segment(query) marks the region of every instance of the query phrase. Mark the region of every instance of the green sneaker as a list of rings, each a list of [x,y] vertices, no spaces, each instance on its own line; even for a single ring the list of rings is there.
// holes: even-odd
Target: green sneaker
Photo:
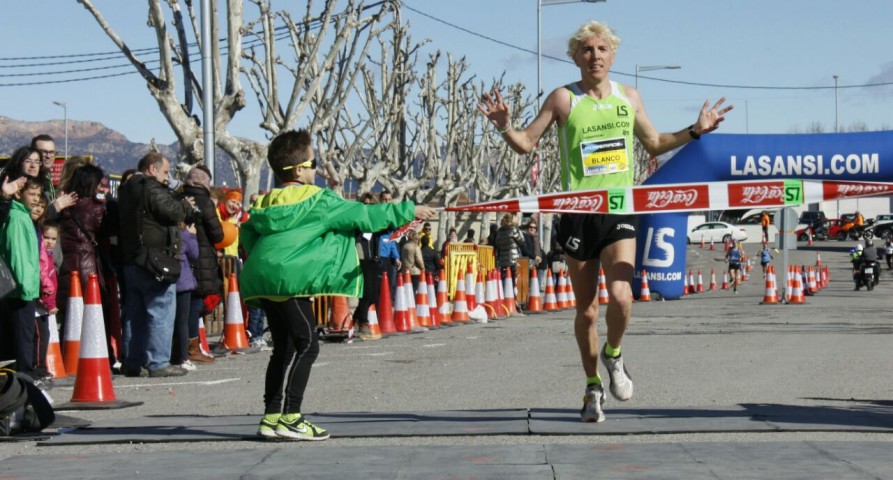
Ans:
[[[265,414],[261,420],[257,432],[258,436],[266,438],[279,438],[275,431],[280,418],[282,414],[275,413],[273,414]]]
[[[326,430],[316,426],[309,422],[304,416],[299,413],[294,413],[290,414],[282,414],[274,432],[280,437],[299,440],[319,441],[329,439],[329,434]]]

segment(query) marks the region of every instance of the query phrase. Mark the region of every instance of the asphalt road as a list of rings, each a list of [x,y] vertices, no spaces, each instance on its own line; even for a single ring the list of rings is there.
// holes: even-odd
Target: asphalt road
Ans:
[[[893,417],[893,319],[890,300],[893,289],[893,273],[884,269],[880,285],[873,292],[854,292],[846,252],[851,245],[832,241],[789,253],[794,263],[815,264],[817,251],[831,272],[831,284],[801,305],[760,305],[765,287],[757,265],[737,296],[730,291],[707,292],[678,300],[636,304],[622,351],[635,382],[635,398],[621,405],[609,397],[605,412],[610,421],[612,409],[718,407],[744,404],[829,405],[848,408],[856,401],[869,401],[885,407]],[[351,344],[323,344],[304,402],[304,412],[389,412],[509,408],[578,408],[585,383],[573,335],[571,311],[534,315]],[[93,421],[157,415],[237,415],[262,413],[263,379],[268,352],[244,355],[231,355],[184,377],[172,379],[139,379],[114,377],[117,398],[146,402],[142,406],[121,410],[76,412],[71,415]],[[775,442],[779,445],[799,445],[812,442],[887,442],[893,452],[893,429],[880,432],[750,432],[654,434],[604,436],[594,424],[591,435],[555,436],[540,435],[514,436],[392,437],[385,431],[376,438],[333,438],[320,444],[287,444],[287,448],[385,447],[533,445],[668,444],[678,445],[712,443],[728,445]],[[21,455],[51,456],[109,454],[157,454],[170,451],[202,453],[211,465],[218,455],[248,449],[261,456],[284,444],[236,441],[39,447],[34,442],[0,443],[0,478],[7,459]],[[723,252],[703,250],[694,245],[689,247],[689,268],[703,269],[706,283],[713,266],[721,282]],[[58,403],[67,401],[72,390],[57,386],[51,393]],[[773,465],[764,465],[765,478],[772,478]]]

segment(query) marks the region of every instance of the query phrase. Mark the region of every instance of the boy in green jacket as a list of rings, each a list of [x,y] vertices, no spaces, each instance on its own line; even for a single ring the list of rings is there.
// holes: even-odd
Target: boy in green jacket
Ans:
[[[30,210],[38,206],[42,195],[42,185],[36,178],[28,177],[23,188],[14,194],[8,216],[0,226],[0,255],[8,266],[17,284],[15,290],[3,299],[0,311],[4,312],[0,326],[0,338],[9,339],[4,341],[4,351],[8,351],[10,344],[16,363],[16,370],[35,379],[40,378],[34,370],[35,353],[34,349],[36,300],[40,294],[39,271],[39,251],[36,230],[30,216]]]
[[[240,279],[241,294],[247,303],[262,306],[266,314],[273,341],[273,348],[266,374],[264,399],[265,413],[257,432],[259,436],[300,440],[325,440],[330,436],[326,430],[312,424],[301,413],[301,405],[312,365],[317,357],[319,349],[315,318],[309,298],[316,296],[362,296],[363,282],[354,236],[356,230],[373,232],[404,225],[415,218],[428,219],[436,213],[434,209],[409,202],[374,205],[346,201],[331,191],[314,186],[317,165],[309,133],[303,130],[285,132],[274,138],[268,149],[268,164],[282,186],[259,198],[252,207],[251,218],[241,226],[240,243],[248,255]]]

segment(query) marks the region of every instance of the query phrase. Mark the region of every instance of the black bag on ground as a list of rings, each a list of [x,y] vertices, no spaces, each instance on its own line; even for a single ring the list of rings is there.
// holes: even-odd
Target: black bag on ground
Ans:
[[[24,378],[18,376],[14,371],[6,369],[0,369],[0,436],[10,436],[14,434],[25,432],[38,432],[52,424],[56,418],[51,405],[40,389]]]
[[[0,299],[4,298],[4,297],[16,289],[17,283],[12,273],[4,260],[0,257]]]

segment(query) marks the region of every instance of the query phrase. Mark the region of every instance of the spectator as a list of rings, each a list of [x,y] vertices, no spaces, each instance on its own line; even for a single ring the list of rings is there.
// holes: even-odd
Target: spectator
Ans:
[[[180,198],[193,197],[198,213],[194,223],[196,240],[198,248],[198,259],[191,264],[196,281],[196,288],[192,293],[188,322],[188,360],[194,363],[214,363],[214,356],[207,355],[201,350],[199,338],[199,321],[205,310],[205,297],[216,296],[218,303],[223,291],[222,273],[218,260],[215,244],[223,240],[224,234],[211,194],[211,174],[207,167],[198,164],[187,173]]]
[[[390,228],[384,232],[380,239],[379,263],[383,273],[388,275],[391,299],[394,301],[396,293],[396,273],[402,269],[402,262],[400,257],[399,240],[390,238],[390,235],[394,233],[395,229]],[[383,189],[379,194],[379,203],[384,204],[393,202],[393,196],[389,190]]]
[[[431,272],[435,281],[439,280],[441,265],[441,258],[439,253],[429,244],[422,242],[420,249],[422,255],[425,271]]]
[[[379,259],[381,244],[381,238],[386,232],[369,233],[356,230],[356,242],[364,284],[363,293],[354,312],[354,321],[358,326],[359,336],[364,339],[376,339],[381,338],[370,330],[368,319],[368,311],[370,306],[375,305],[377,309],[380,294],[381,278],[383,271]],[[368,192],[361,197],[361,202],[365,205],[375,205],[378,201],[372,193]]]
[[[187,370],[170,365],[170,356],[176,289],[174,272],[179,266],[178,256],[180,245],[178,225],[194,207],[194,200],[190,197],[177,201],[166,187],[170,170],[170,161],[158,153],[149,153],[140,160],[137,173],[119,190],[121,226],[121,241],[127,290],[126,294],[124,340],[126,345],[125,376],[142,376],[142,366],[147,364],[149,377],[165,377],[185,375]]]
[[[474,245],[478,244],[475,237],[476,233],[474,229],[469,229],[467,232],[466,238],[461,242],[464,243],[469,243]]]
[[[403,261],[403,265],[402,272],[408,272],[411,278],[413,287],[413,292],[417,292],[420,276],[424,268],[424,261],[419,244],[419,235],[417,231],[410,229],[407,233],[408,242],[403,247],[401,254]]]
[[[564,261],[564,251],[563,247],[558,239],[559,235],[560,221],[560,215],[554,215],[551,223],[550,250],[547,256],[548,266],[551,268],[553,276],[553,285],[557,283],[559,274],[566,269],[566,265]],[[545,279],[543,286],[545,288]]]
[[[430,248],[434,249],[434,241],[433,237],[432,228],[430,222],[424,222],[419,242],[422,247],[426,245]]]
[[[224,201],[218,207],[221,220],[230,222],[239,227],[242,223],[248,219],[248,214],[244,212],[242,207],[243,195],[239,190],[234,189],[227,191],[224,195]],[[238,239],[224,249],[224,254],[230,256],[235,257],[239,257],[238,249],[239,245]]]
[[[441,248],[441,257],[445,258],[449,255],[449,250],[448,248],[450,243],[458,242],[458,237],[456,228],[450,228],[448,234],[447,240],[443,244]]]
[[[34,226],[30,216],[30,209],[38,206],[42,192],[42,184],[36,177],[28,177],[23,187],[15,193],[7,217],[0,227],[0,256],[6,263],[17,285],[14,291],[4,298],[0,307],[3,314],[0,318],[0,340],[2,344],[3,358],[15,358],[15,370],[37,381],[41,376],[34,370],[34,346],[36,301],[40,295],[40,283],[39,246]],[[4,195],[6,190],[4,183]]]
[[[521,254],[521,247],[523,244],[523,237],[517,226],[515,214],[508,213],[503,216],[501,221],[501,225],[497,232],[496,239],[496,266],[501,270],[506,268],[510,269],[513,278],[517,278],[517,260]]]
[[[316,163],[309,133],[289,131],[274,138],[268,149],[268,159],[271,169],[284,187],[275,189],[259,202],[259,207],[242,229],[241,240],[248,256],[243,273],[242,292],[247,302],[260,303],[266,312],[274,344],[267,372],[264,398],[265,412],[258,429],[259,436],[300,440],[324,440],[330,436],[327,431],[310,423],[302,414],[302,403],[310,372],[319,350],[315,319],[309,297],[320,295],[357,295],[362,288],[362,279],[355,251],[351,251],[355,230],[378,231],[408,223],[415,216],[424,219],[436,213],[433,209],[404,202],[397,204],[367,205],[346,201],[329,190],[314,186]],[[284,403],[282,389],[284,384],[286,388]]]
[[[180,255],[180,275],[176,282],[176,302],[170,362],[172,366],[177,366],[189,371],[193,371],[197,368],[188,358],[189,331],[188,327],[192,296],[192,292],[196,289],[197,285],[196,277],[193,273],[192,265],[197,263],[199,255],[196,237],[196,229],[193,223],[189,225],[184,223],[180,225],[181,248]]]
[[[538,234],[537,222],[532,218],[526,223],[523,234],[524,241],[521,250],[521,255],[529,259],[528,270],[538,269],[538,278],[544,279],[545,270],[545,266],[543,262],[543,254]]]
[[[101,267],[98,248],[100,237],[100,230],[104,220],[105,212],[104,201],[98,197],[100,186],[104,173],[98,166],[87,164],[74,171],[68,186],[72,193],[76,194],[78,199],[74,206],[59,213],[58,218],[60,229],[60,243],[63,256],[59,274],[63,280],[59,286],[57,297],[60,323],[64,326],[70,285],[71,272],[78,272],[82,288],[86,289],[90,275],[94,274],[98,276],[104,319],[106,323],[106,334],[112,336],[109,324],[114,306],[108,286],[108,280]],[[109,349],[111,360],[113,364],[118,360],[114,356],[114,349]]]
[[[491,223],[489,229],[489,233],[486,239],[485,244],[490,246],[496,249],[496,236],[498,229],[496,223]]]
[[[46,357],[49,341],[49,315],[55,315],[58,311],[56,300],[58,285],[57,271],[54,259],[54,250],[58,241],[59,231],[58,225],[50,222],[44,222],[40,227],[41,238],[40,261],[40,283],[41,291],[38,308],[39,313],[44,313],[38,319],[38,337],[35,345],[37,354],[36,369],[44,376],[43,381],[48,382],[52,379],[46,361]],[[40,323],[46,323],[45,329]],[[45,195],[42,201],[46,201]]]
[[[52,176],[51,172],[56,159],[56,148],[54,140],[50,135],[42,134],[32,138],[30,147],[39,154],[42,163],[41,174],[39,178],[44,188],[45,193],[51,201],[56,199],[56,192],[52,180]]]

